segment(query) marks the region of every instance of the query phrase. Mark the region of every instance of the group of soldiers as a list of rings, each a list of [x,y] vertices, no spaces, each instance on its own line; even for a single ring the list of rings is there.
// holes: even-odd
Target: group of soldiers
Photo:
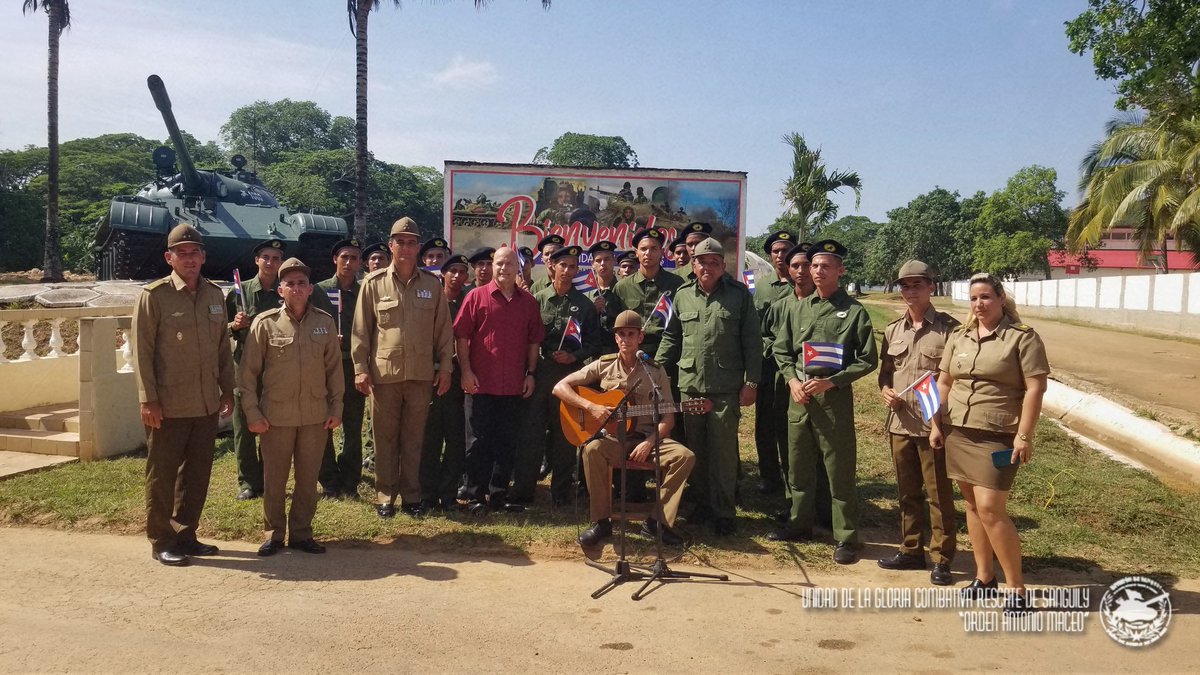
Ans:
[[[375,509],[380,518],[445,509],[520,511],[533,501],[539,477],[549,472],[551,500],[560,506],[574,499],[580,458],[591,501],[591,525],[579,538],[585,548],[611,535],[611,472],[624,454],[640,462],[660,458],[659,508],[643,530],[677,544],[676,517],[682,501],[689,524],[708,523],[717,535],[735,534],[741,408],[754,405],[761,492],[787,497],[773,541],[810,540],[817,524],[832,529],[837,563],[856,561],[860,545],[855,480],[856,450],[851,383],[876,369],[879,359],[868,314],[839,284],[847,249],[835,241],[799,243],[786,230],[770,234],[765,247],[777,274],[754,293],[727,272],[726,253],[707,223],[691,223],[670,243],[664,230],[652,226],[635,232],[626,255],[606,240],[588,247],[596,289],[583,293],[574,284],[583,251],[553,234],[536,243],[548,273],[532,278],[533,249],[487,248],[456,255],[441,237],[421,242],[416,222],[404,217],[393,224],[387,242],[368,246],[353,237],[337,243],[331,252],[337,273],[316,283],[309,268],[273,239],[254,249],[258,275],[225,296],[199,273],[205,250],[200,232],[183,224],[168,237],[170,276],[145,287],[133,322],[141,409],[148,432],[147,529],[155,558],[167,565],[187,564],[189,555],[213,555],[217,548],[196,541],[195,530],[207,490],[218,414],[232,410],[240,499],[262,498],[267,539],[258,552],[266,557],[285,545],[316,554],[325,548],[311,536],[319,483],[325,497],[357,497],[364,467],[375,469]],[[919,517],[922,483],[939,505],[945,477],[929,469],[928,430],[913,413],[912,395],[897,395],[920,366],[949,322],[928,306],[889,325],[880,387],[894,417],[889,422],[901,483],[905,544],[897,563],[909,566],[923,544]],[[579,397],[580,385],[629,392],[631,401],[668,407],[702,398],[707,413],[636,420],[624,449],[609,437],[586,444],[579,458],[556,417],[560,399],[601,420],[614,412]],[[934,511],[935,563],[948,563],[953,548],[953,506]],[[900,281],[933,278],[927,266],[901,269]],[[286,483],[294,466],[291,513],[284,515]],[[674,272],[663,267],[665,255],[676,261]],[[372,448],[363,456],[363,429]],[[343,429],[339,452],[332,432]]]

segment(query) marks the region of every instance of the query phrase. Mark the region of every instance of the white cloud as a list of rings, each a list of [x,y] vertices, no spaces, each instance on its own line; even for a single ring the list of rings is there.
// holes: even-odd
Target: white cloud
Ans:
[[[455,55],[449,64],[442,70],[430,76],[430,81],[436,88],[447,89],[462,89],[478,86],[486,86],[496,83],[499,79],[496,67],[488,61],[471,61],[460,55]]]

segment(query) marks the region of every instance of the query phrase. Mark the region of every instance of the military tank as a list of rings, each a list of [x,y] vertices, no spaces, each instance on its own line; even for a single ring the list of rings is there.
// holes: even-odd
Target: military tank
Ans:
[[[245,170],[246,159],[240,155],[231,157],[232,170],[197,170],[180,133],[164,83],[158,75],[150,75],[147,82],[155,104],[162,116],[175,149],[160,146],[152,153],[157,177],[134,194],[114,197],[108,212],[99,222],[94,243],[98,279],[151,279],[169,274],[163,255],[169,230],[183,222],[196,227],[205,237],[206,259],[202,272],[210,279],[229,280],[235,267],[251,277],[256,271],[252,250],[261,242],[275,238],[285,244],[287,257],[297,256],[313,269],[314,279],[326,279],[334,273],[330,250],[334,243],[348,236],[348,226],[343,218],[307,213],[289,213],[253,172]]]

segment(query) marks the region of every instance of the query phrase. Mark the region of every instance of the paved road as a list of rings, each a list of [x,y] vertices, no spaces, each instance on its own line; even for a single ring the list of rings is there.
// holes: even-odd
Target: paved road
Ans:
[[[220,542],[224,554],[184,569],[165,568],[152,560],[144,538],[0,527],[0,670],[11,672],[81,671],[102,672],[183,671],[398,672],[825,672],[846,670],[948,672],[976,669],[1028,672],[1190,670],[1200,659],[1199,582],[1181,582],[1171,594],[1178,609],[1162,642],[1140,651],[1118,645],[1106,636],[1095,613],[1084,621],[1082,634],[966,633],[957,610],[871,609],[857,611],[805,609],[800,593],[807,587],[881,588],[923,583],[922,573],[887,573],[868,560],[834,574],[810,575],[803,569],[733,572],[730,583],[674,584],[632,603],[629,585],[596,601],[587,596],[605,577],[577,562],[535,562],[519,557],[480,559],[464,554],[414,554],[397,545],[333,546],[325,557],[288,552],[266,560],[256,557],[253,544]],[[1103,590],[1095,586],[1093,604]]]

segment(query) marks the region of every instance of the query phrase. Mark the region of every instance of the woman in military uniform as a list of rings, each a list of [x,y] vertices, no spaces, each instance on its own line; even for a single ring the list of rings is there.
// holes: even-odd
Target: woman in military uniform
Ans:
[[[951,333],[944,350],[938,383],[945,410],[934,421],[929,442],[935,447],[945,444],[947,475],[957,482],[967,504],[967,525],[976,565],[976,577],[963,592],[978,597],[996,590],[994,559],[998,559],[1009,587],[1017,591],[1012,600],[1016,608],[1024,608],[1020,539],[1007,510],[1008,495],[1019,465],[1028,463],[1032,456],[1035,427],[1040,413],[1049,367],[1043,343],[1028,325],[1021,323],[1013,302],[997,279],[987,274],[976,274],[969,282],[971,313],[965,325]]]

